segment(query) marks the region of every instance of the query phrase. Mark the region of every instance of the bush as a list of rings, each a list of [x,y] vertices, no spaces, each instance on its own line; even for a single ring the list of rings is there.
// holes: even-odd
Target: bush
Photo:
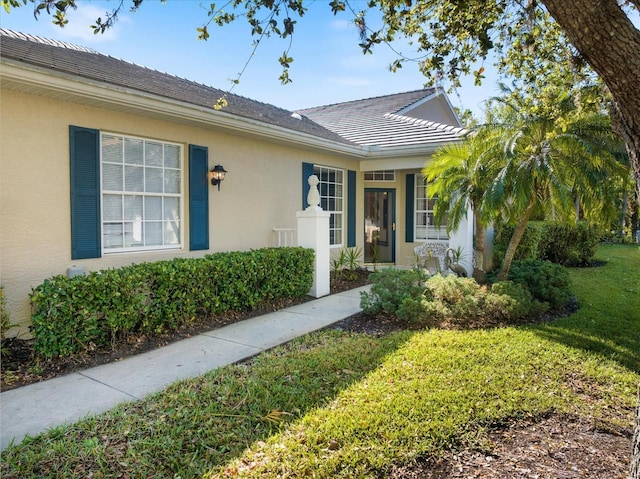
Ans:
[[[546,260],[559,264],[569,266],[585,265],[590,263],[595,255],[599,240],[599,234],[596,228],[589,226],[582,222],[574,225],[550,222],[529,222],[515,255],[514,260]],[[514,228],[510,226],[503,226],[498,232],[494,241],[494,264],[498,267],[503,259]]]
[[[422,305],[426,294],[425,283],[429,275],[421,269],[403,270],[387,268],[373,273],[369,277],[371,287],[369,291],[361,292],[361,300],[360,305],[364,312],[373,315],[383,312],[403,321],[414,322],[426,319],[427,315]]]
[[[0,356],[6,355],[6,335],[7,331],[13,328],[17,327],[17,325],[11,323],[9,314],[6,308],[6,299],[4,293],[4,288],[0,285]]]
[[[491,292],[494,295],[487,300],[492,303],[495,314],[502,315],[504,319],[519,319],[539,314],[545,312],[549,307],[547,303],[542,303],[534,299],[532,295],[524,285],[511,281],[503,281],[495,283],[491,286]]]
[[[502,282],[494,284],[491,289],[480,285],[473,279],[450,276],[444,277],[437,275],[427,281],[427,287],[431,292],[433,300],[424,306],[433,318],[450,322],[459,326],[489,326],[499,324],[512,323],[539,311],[540,306],[523,286],[510,282]]]
[[[524,261],[514,261],[510,269],[509,275],[509,279],[524,286],[531,294],[533,298],[543,303],[548,303],[552,309],[558,309],[566,307],[569,303],[572,294],[568,270],[563,267],[548,261],[534,260],[526,260]]]
[[[523,285],[512,282],[495,283],[490,290],[470,278],[460,278],[453,275],[446,276],[436,275],[429,278],[422,270],[405,270],[387,269],[372,274],[370,278],[372,285],[370,291],[361,293],[361,306],[366,313],[371,314],[385,313],[392,319],[410,322],[423,322],[429,325],[435,325],[443,321],[460,326],[487,326],[512,322],[543,311],[546,306],[533,299],[531,294]]]
[[[514,256],[514,260],[539,259],[539,246],[544,234],[544,223],[532,221],[528,223],[522,238]],[[514,226],[505,225],[499,228],[494,239],[494,251],[493,255],[496,268],[500,266],[505,256],[506,250],[514,230]]]
[[[73,278],[60,275],[46,280],[31,292],[34,349],[37,354],[47,357],[69,355],[114,342],[132,333],[166,332],[175,330],[199,316],[219,314],[229,310],[243,311],[255,309],[260,303],[305,296],[311,287],[313,278],[313,250],[299,248],[266,248],[253,251],[211,254],[203,258],[178,258],[173,260],[139,264],[116,269],[104,270]]]
[[[556,223],[545,223],[543,238],[539,246],[539,254],[537,259],[547,260],[559,264],[567,266],[577,266],[589,264],[595,255],[599,241],[599,234],[597,229],[588,226],[582,222],[575,225],[571,225]]]

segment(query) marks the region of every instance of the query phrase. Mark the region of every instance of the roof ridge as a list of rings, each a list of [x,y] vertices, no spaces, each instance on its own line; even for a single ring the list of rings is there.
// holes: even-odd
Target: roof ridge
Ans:
[[[404,115],[400,115],[393,113],[385,113],[383,117],[401,121],[407,123],[430,127],[438,129],[443,131],[450,132],[461,133],[466,131],[466,129],[462,127],[458,127],[453,125],[449,125],[433,121],[416,118]]]
[[[372,100],[377,100],[383,98],[387,98],[391,97],[411,94],[424,91],[424,92],[428,92],[435,89],[431,88],[420,88],[422,89],[410,90],[411,91],[393,93],[374,96],[366,98],[357,99],[338,102],[306,108],[297,109],[296,112],[302,112],[310,110],[314,110],[320,108],[324,108],[336,106],[341,105],[347,105],[351,103],[359,103]],[[399,109],[405,108],[416,102],[414,101]]]
[[[17,39],[33,42],[44,44],[56,47],[62,48],[94,54],[101,54],[98,51],[91,48],[79,45],[73,43],[65,42],[35,35],[16,31],[10,29],[0,28],[0,36],[5,36]]]

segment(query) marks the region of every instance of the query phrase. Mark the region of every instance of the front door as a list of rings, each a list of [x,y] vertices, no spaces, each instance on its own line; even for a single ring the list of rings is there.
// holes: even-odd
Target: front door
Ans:
[[[389,189],[369,188],[365,190],[365,209],[364,213],[365,223],[365,252],[364,257],[365,263],[395,263],[395,232],[396,228],[395,217],[395,189]]]

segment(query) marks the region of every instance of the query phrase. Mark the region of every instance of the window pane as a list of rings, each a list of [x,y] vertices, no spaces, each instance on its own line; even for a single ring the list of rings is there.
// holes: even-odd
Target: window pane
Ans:
[[[145,220],[162,220],[162,197],[146,197],[144,202],[145,204]]]
[[[117,221],[122,220],[122,196],[118,195],[104,195],[103,200],[103,213],[105,221]]]
[[[179,220],[179,199],[174,197],[169,197],[164,199],[164,220]]]
[[[164,166],[167,168],[171,168],[180,169],[180,147],[173,145],[164,145]]]
[[[163,167],[163,148],[162,144],[157,143],[153,142],[146,142],[145,151],[145,166],[154,166]]]
[[[146,222],[144,230],[145,234],[145,244],[148,246],[154,246],[162,245],[162,222]]]
[[[137,165],[143,165],[143,160],[144,144],[143,140],[129,138],[125,138],[124,142],[125,148],[125,163]]]
[[[142,219],[131,222],[126,222],[124,225],[124,246],[128,247],[143,246],[142,237]]]
[[[124,220],[142,220],[143,216],[143,196],[124,196]]]
[[[165,193],[180,193],[180,174],[179,170],[164,170],[165,175],[164,182],[165,182],[164,189]]]
[[[118,137],[111,136],[105,135],[102,140],[102,159],[104,162],[117,163],[123,163],[123,155],[122,138]]]
[[[179,244],[180,234],[180,226],[178,222],[174,221],[165,221],[165,233],[164,238],[165,244],[170,245],[175,245]]]
[[[123,167],[120,165],[112,164],[108,164],[104,163],[103,166],[103,189],[110,191],[123,191]]]
[[[123,245],[123,238],[122,223],[104,223],[103,228],[103,245],[105,249],[114,248],[121,248]]]
[[[145,168],[145,187],[144,191],[151,193],[163,193],[163,170],[159,168]]]
[[[140,167],[126,166],[125,169],[125,191],[134,192],[140,192],[144,191],[143,186],[144,172],[144,168]]]

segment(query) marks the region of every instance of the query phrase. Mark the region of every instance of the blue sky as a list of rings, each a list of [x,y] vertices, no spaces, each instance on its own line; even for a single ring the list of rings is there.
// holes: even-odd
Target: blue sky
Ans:
[[[89,25],[117,5],[115,0],[78,0],[78,9],[69,14],[69,24],[64,28],[53,25],[45,13],[35,21],[31,5],[0,13],[0,27],[90,47],[109,55],[225,90],[231,87],[229,80],[237,76],[251,55],[253,48],[249,27],[243,19],[221,28],[211,25],[209,41],[198,41],[196,29],[207,21],[206,3],[199,0],[170,0],[164,4],[157,0],[145,0],[137,13],[130,13],[127,6],[114,27],[103,35],[94,35]],[[407,64],[395,74],[387,68],[396,55],[385,46],[379,46],[372,55],[363,55],[358,45],[358,36],[349,14],[333,15],[328,6],[328,0],[319,0],[309,5],[309,11],[297,23],[290,54],[294,59],[289,72],[294,82],[284,86],[277,80],[282,70],[277,60],[289,45],[289,41],[273,37],[262,42],[233,93],[292,110],[418,89],[423,87],[424,79],[415,64]],[[471,78],[464,80],[462,88],[448,95],[453,106],[467,108],[479,114],[484,100],[497,94],[496,77],[489,65],[485,65],[488,77],[481,87],[475,87]],[[409,45],[399,43],[393,46],[407,56],[412,56]],[[364,0],[351,0],[354,8],[365,7]]]

